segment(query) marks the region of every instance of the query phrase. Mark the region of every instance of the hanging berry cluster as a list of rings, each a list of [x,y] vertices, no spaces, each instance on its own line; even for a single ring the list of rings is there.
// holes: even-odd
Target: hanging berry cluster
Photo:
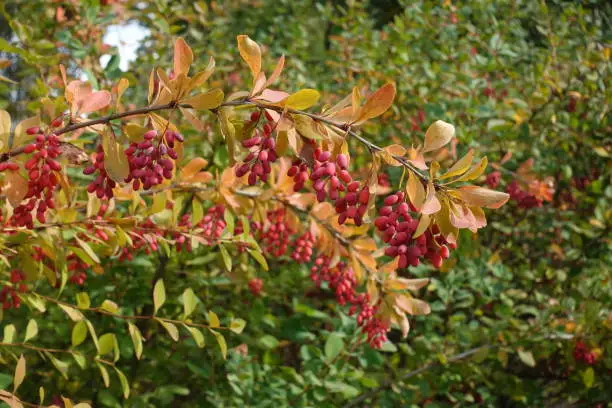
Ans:
[[[19,308],[21,304],[21,300],[19,297],[19,293],[23,293],[27,291],[26,284],[22,283],[25,279],[25,275],[22,271],[17,269],[13,269],[10,274],[10,281],[12,285],[5,285],[0,292],[0,301],[2,304],[3,309]]]
[[[182,135],[176,132],[167,130],[160,138],[156,130],[150,130],[143,135],[144,140],[140,142],[132,142],[125,152],[129,162],[129,174],[125,180],[126,184],[132,182],[132,186],[134,191],[140,190],[141,186],[144,190],[148,190],[157,185],[162,183],[164,179],[170,180],[173,176],[174,162],[178,157],[175,147],[175,143],[181,143],[185,140]]]
[[[447,242],[435,225],[416,238],[412,238],[418,226],[418,220],[413,218],[410,214],[410,205],[404,200],[405,196],[402,191],[388,196],[384,200],[384,206],[380,207],[378,217],[375,221],[375,226],[382,234],[383,241],[389,245],[385,250],[385,255],[394,258],[398,257],[398,268],[404,268],[411,266],[415,267],[419,265],[423,257],[427,258],[435,268],[439,268],[444,260],[450,256],[449,246],[454,249],[456,245]]]
[[[48,208],[55,209],[55,204],[53,194],[59,180],[56,172],[60,171],[62,167],[60,163],[55,160],[60,154],[60,139],[53,133],[46,135],[42,134],[39,127],[27,128],[27,133],[31,135],[36,135],[35,142],[26,146],[23,153],[34,153],[24,166],[28,173],[28,190],[24,198],[26,202],[19,205],[15,208],[11,222],[12,225],[33,228],[33,221],[32,212],[36,209],[36,219],[43,224],[46,220],[46,213]]]
[[[577,341],[574,348],[573,355],[575,360],[582,362],[588,365],[594,365],[597,360],[597,354],[592,350],[590,350],[588,346],[582,341]]]
[[[99,172],[97,176],[88,186],[86,190],[90,193],[95,193],[99,199],[109,199],[113,197],[113,189],[116,185],[116,182],[109,177],[104,166],[104,153],[102,145],[98,145],[97,151],[94,157],[94,164],[85,168],[82,174],[89,175]]]
[[[277,160],[276,141],[272,135],[274,128],[273,118],[266,112],[265,116],[266,122],[263,126],[261,131],[255,128],[254,135],[250,138],[242,141],[242,146],[249,149],[249,153],[244,159],[242,164],[236,167],[236,176],[241,177],[248,174],[248,185],[255,185],[258,179],[264,182],[268,180],[268,177],[271,171],[271,164]],[[250,120],[245,126],[257,126],[261,116],[261,112],[257,111],[252,113]]]
[[[333,265],[330,257],[324,256],[317,256],[311,269],[310,277],[317,286],[320,286],[322,282],[326,282],[335,293],[337,301],[341,305],[350,304],[349,314],[352,315],[358,312],[357,317],[357,322],[360,327],[362,332],[366,334],[368,343],[374,348],[380,348],[387,340],[386,333],[389,327],[376,317],[378,307],[370,305],[370,301],[369,296],[365,293],[357,293],[356,289],[357,283],[353,270],[341,261]]]

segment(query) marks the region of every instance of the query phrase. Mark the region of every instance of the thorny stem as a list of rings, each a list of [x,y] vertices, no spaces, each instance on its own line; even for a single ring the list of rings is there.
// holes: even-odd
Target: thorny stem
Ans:
[[[281,113],[285,112],[295,114],[307,116],[316,121],[333,127],[351,136],[367,147],[372,152],[382,152],[384,149],[368,140],[354,131],[350,129],[350,124],[337,122],[329,119],[323,116],[304,111],[271,105],[263,104],[259,102],[248,100],[238,100],[221,103],[220,107],[231,106],[242,106],[249,105],[264,109],[274,110]],[[174,109],[178,107],[187,108],[192,107],[187,104],[181,104],[174,101],[167,104],[150,106],[114,114],[90,120],[80,122],[68,125],[53,132],[54,134],[59,135],[99,124],[107,124],[114,120],[145,114],[157,111]],[[413,165],[404,157],[396,155],[391,156],[404,166],[415,173],[422,181],[427,182],[429,178]],[[0,155],[0,162],[4,162],[13,157],[23,153],[25,145]],[[219,108],[215,108],[210,110],[214,112]]]

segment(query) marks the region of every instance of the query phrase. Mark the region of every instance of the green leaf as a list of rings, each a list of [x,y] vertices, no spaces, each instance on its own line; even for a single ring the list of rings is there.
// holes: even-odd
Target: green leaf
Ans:
[[[34,319],[30,319],[26,328],[26,330],[24,339],[24,343],[33,338],[37,336],[38,332],[38,327],[37,323]]]
[[[269,269],[267,262],[265,258],[261,252],[257,250],[248,249],[249,254],[262,266],[265,271],[268,271]]]
[[[184,311],[185,317],[187,317],[193,313],[197,304],[197,298],[194,293],[193,289],[189,288],[188,288],[184,291],[183,295],[183,299]]]
[[[162,307],[166,300],[166,296],[165,287],[162,279],[159,279],[156,283],[154,289],[153,295],[154,307],[154,314],[156,314],[158,310]]]
[[[230,324],[230,330],[235,333],[238,334],[242,333],[242,332],[246,325],[246,321],[242,319],[238,318],[236,319],[232,319],[231,323]]]
[[[100,352],[100,347],[98,337],[96,333],[93,325],[89,320],[85,320],[85,322],[87,326],[90,333],[90,335],[95,345],[97,351]]]
[[[586,388],[592,388],[595,382],[595,373],[592,367],[588,367],[582,374],[582,379],[584,384]]]
[[[531,367],[535,367],[536,363],[532,353],[529,351],[524,351],[519,349],[518,352],[519,357],[522,362],[527,365]]]
[[[15,326],[13,324],[9,324],[4,327],[4,332],[3,343],[13,343],[13,342],[16,332]]]
[[[225,267],[228,272],[231,271],[232,267],[232,259],[226,247],[222,244],[219,245],[220,251],[220,253]]]
[[[110,385],[110,378],[108,372],[108,371],[105,366],[100,363],[96,361],[96,365],[97,365],[100,371],[105,386],[107,389]]]
[[[128,399],[130,394],[130,389],[129,384],[127,378],[122,371],[118,369],[119,368],[113,366],[114,369],[118,377],[123,391],[123,395],[125,399]]]
[[[110,353],[114,349],[116,342],[116,338],[114,334],[112,333],[107,333],[99,337],[99,353],[100,355],[104,355]]]
[[[333,332],[328,337],[325,344],[325,354],[328,361],[332,361],[337,357],[344,347],[344,343],[341,337],[337,333]]]
[[[193,225],[196,225],[202,220],[204,212],[203,213],[203,208],[202,204],[199,199],[195,198],[192,201],[192,215],[191,220]]]
[[[81,369],[85,369],[87,365],[87,361],[85,357],[82,354],[74,352],[73,351],[72,356]]]
[[[134,347],[135,354],[137,359],[141,359],[143,348],[142,340],[142,336],[140,331],[136,325],[130,322],[128,324],[128,328]]]
[[[100,260],[97,255],[92,249],[89,245],[89,244],[84,241],[83,241],[77,237],[75,237],[75,239],[86,253],[95,263],[99,264]]]
[[[232,213],[229,209],[225,209],[224,214],[224,219],[226,223],[226,229],[232,237],[234,235],[235,225],[235,221],[234,217]]]
[[[51,361],[54,366],[67,381],[68,378],[68,374],[69,364],[54,357],[52,353],[45,351],[44,352],[45,356]]]
[[[86,339],[88,330],[85,321],[79,321],[74,325],[71,336],[72,346],[75,347],[79,345]]]
[[[91,303],[90,300],[88,293],[84,292],[81,292],[76,295],[77,303],[78,308],[83,309],[87,309],[89,308]]]

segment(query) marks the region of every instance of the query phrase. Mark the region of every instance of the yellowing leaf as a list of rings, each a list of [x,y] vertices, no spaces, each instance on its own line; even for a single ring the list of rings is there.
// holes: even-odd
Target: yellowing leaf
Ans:
[[[272,84],[276,81],[280,75],[283,69],[285,61],[285,59],[284,55],[279,58],[279,59],[275,68],[273,72],[267,80],[264,86],[265,87],[267,87]]]
[[[303,89],[293,94],[292,94],[283,101],[282,100],[281,105],[291,109],[299,110],[303,110],[308,108],[316,104],[320,97],[319,92],[313,89]]]
[[[156,319],[166,330],[171,338],[175,341],[178,341],[179,338],[179,334],[178,329],[175,324],[172,323],[161,319]]]
[[[217,107],[223,102],[224,94],[222,90],[217,88],[215,88],[203,93],[190,97],[180,100],[182,104],[186,104],[194,109],[201,110],[206,110],[213,109]]]
[[[13,380],[13,393],[15,393],[20,385],[21,385],[25,377],[26,373],[26,362],[25,358],[21,355],[16,366],[16,367]]]
[[[212,328],[216,328],[220,327],[220,322],[218,317],[216,313],[212,311],[209,311],[208,314],[208,320]]]
[[[196,344],[199,348],[203,348],[205,345],[205,338],[201,331],[198,328],[189,326],[188,325],[184,325],[184,326],[191,334]]]
[[[183,293],[183,298],[184,312],[185,316],[188,316],[192,314],[197,304],[197,299],[194,292],[192,288],[187,288]]]
[[[231,323],[230,324],[230,330],[235,333],[238,334],[242,333],[243,330],[246,325],[246,322],[242,319],[237,318],[239,319],[232,319]]]
[[[483,174],[487,167],[488,161],[487,157],[483,157],[482,159],[467,172],[454,181],[457,182],[470,181],[479,178]]]
[[[162,307],[166,300],[166,296],[165,287],[162,279],[159,279],[156,283],[154,287],[153,297],[154,303],[154,315],[158,311],[160,307]]]
[[[11,119],[9,113],[5,110],[0,109],[0,153],[1,153],[8,149],[8,145],[11,128]]]
[[[261,70],[261,50],[259,46],[256,42],[252,40],[246,35],[237,35],[237,41],[240,54],[244,61],[248,64],[251,71],[254,79],[257,78]]]
[[[140,359],[142,354],[143,349],[142,340],[142,336],[137,326],[130,322],[129,321],[128,326],[129,332],[133,343],[135,355],[137,359]]]
[[[25,343],[29,340],[37,336],[38,332],[38,326],[36,320],[32,319],[30,319],[26,328],[26,331],[24,339],[24,343]]]
[[[389,83],[379,89],[373,94],[369,96],[365,103],[356,113],[357,116],[353,122],[353,123],[357,125],[381,115],[391,107],[396,93],[395,84]]]
[[[104,167],[109,177],[117,183],[122,183],[129,174],[129,162],[122,146],[115,141],[114,137],[105,132],[104,132],[102,136],[103,147],[105,156],[104,161]]]
[[[118,369],[117,367],[113,366],[119,379],[123,392],[123,397],[128,400],[130,393],[130,389],[128,381],[126,377],[123,372]]]
[[[436,120],[427,130],[425,135],[425,139],[423,148],[422,152],[428,152],[439,149],[448,143],[454,137],[455,133],[455,127],[451,124],[440,120]]]
[[[467,171],[471,164],[473,159],[473,151],[471,148],[466,155],[459,160],[445,173],[438,178],[443,179],[454,177],[462,174]]]
[[[417,227],[413,235],[413,239],[418,237],[424,233],[427,229],[430,223],[431,219],[430,220],[430,215],[426,214],[421,214]]]
[[[227,357],[227,344],[225,339],[223,335],[213,330],[209,329],[210,332],[215,336],[221,350],[224,359],[228,358]]]
[[[174,74],[177,76],[181,74],[187,75],[189,71],[190,65],[192,64],[194,56],[192,51],[183,38],[179,38],[175,41],[174,52]]]
[[[507,202],[509,198],[509,194],[477,186],[462,186],[457,192],[462,199],[471,206],[484,207],[495,209],[500,207]]]

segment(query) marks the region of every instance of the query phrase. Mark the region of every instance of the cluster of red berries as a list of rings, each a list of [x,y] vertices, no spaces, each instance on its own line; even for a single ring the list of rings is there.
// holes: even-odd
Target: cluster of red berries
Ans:
[[[80,286],[84,284],[87,277],[85,271],[88,267],[88,264],[83,261],[74,254],[70,254],[67,258],[67,267],[69,272],[71,272],[71,275],[69,279],[70,282]]]
[[[577,341],[574,348],[573,355],[575,360],[580,361],[588,365],[594,365],[597,360],[597,355],[593,351],[589,349],[585,343],[581,341]]]
[[[19,283],[25,280],[25,276],[23,272],[17,269],[11,271],[10,281],[12,284],[12,286],[5,285],[0,292],[0,303],[1,301],[4,309],[19,308],[21,304],[21,300],[19,297],[18,293],[26,292],[27,288],[24,283]]]
[[[306,162],[305,162],[300,159],[297,159],[292,162],[292,166],[291,166],[286,174],[294,180],[294,185],[293,190],[296,192],[300,191],[304,186],[305,182],[309,179],[309,168]]]
[[[16,163],[6,161],[8,162],[1,162],[0,165],[0,172],[6,171],[7,170],[11,171],[15,171],[19,170],[19,165]]]
[[[488,174],[485,181],[488,186],[492,189],[495,189],[499,184],[501,180],[501,172],[497,171],[495,171]]]
[[[444,260],[450,256],[449,246],[454,249],[455,245],[447,242],[435,225],[415,239],[413,235],[418,225],[418,221],[409,214],[410,207],[408,203],[404,201],[404,192],[397,192],[386,197],[383,205],[379,210],[379,215],[375,222],[375,226],[382,234],[382,240],[390,245],[385,249],[385,255],[395,258],[399,257],[398,268],[414,267],[418,266],[422,257],[428,258],[434,267],[439,268]]]
[[[60,171],[62,167],[60,163],[55,160],[60,154],[60,139],[54,134],[45,135],[40,133],[40,127],[35,127],[25,130],[29,135],[36,135],[35,143],[27,145],[24,149],[24,154],[34,153],[24,166],[28,173],[28,190],[24,198],[27,202],[19,205],[15,208],[11,222],[13,225],[33,228],[33,222],[32,211],[36,208],[36,217],[39,222],[44,223],[46,219],[46,212],[48,208],[55,209],[55,204],[53,196],[54,191],[58,183],[58,176],[54,173]]]
[[[273,129],[273,118],[266,112],[265,116],[267,121],[264,125],[261,131],[255,128],[254,135],[250,138],[242,141],[242,145],[250,151],[242,163],[236,167],[235,173],[238,178],[248,174],[248,184],[252,186],[259,180],[266,182],[271,171],[271,164],[277,160],[276,145],[276,141],[272,135]],[[262,113],[258,111],[251,114],[250,122],[256,126]]]
[[[261,245],[263,251],[275,257],[280,257],[286,253],[290,240],[291,235],[295,233],[295,232],[286,221],[286,211],[284,207],[274,210],[268,211],[266,215],[266,219],[263,225],[259,223],[252,223],[253,230],[259,231],[259,238]]]
[[[149,190],[152,187],[162,183],[164,179],[172,179],[172,172],[174,168],[174,161],[179,157],[174,148],[176,143],[181,143],[185,140],[182,135],[173,131],[166,131],[158,141],[158,132],[155,130],[150,130],[143,135],[144,140],[140,142],[132,142],[125,152],[128,157],[130,172],[128,176],[125,180],[126,184],[132,182],[133,189],[138,191],[141,187],[145,190]]]
[[[250,291],[253,295],[254,296],[260,296],[262,288],[263,288],[263,280],[259,278],[253,278],[248,282],[248,286]]]
[[[360,182],[352,180],[352,176],[348,171],[349,161],[347,156],[343,154],[338,154],[334,162],[330,152],[316,148],[314,153],[315,161],[310,178],[312,181],[318,202],[323,202],[328,197],[334,204],[336,211],[339,215],[338,220],[339,224],[344,224],[348,219],[352,219],[357,226],[361,225],[366,212],[370,194],[368,186],[360,188]],[[341,196],[340,197],[340,193],[345,193]]]
[[[95,193],[99,199],[109,199],[113,197],[113,189],[116,185],[115,181],[109,178],[104,166],[104,153],[102,145],[99,145],[96,153],[94,156],[94,164],[85,168],[82,174],[91,175],[98,171],[98,176],[88,185],[87,190],[90,193]]]
[[[294,249],[291,254],[291,258],[300,264],[310,262],[313,254],[314,236],[309,232],[305,232],[296,239],[292,245]]]
[[[132,236],[132,248],[124,247],[119,254],[119,261],[126,261],[124,260],[133,261],[133,254],[142,249],[147,255],[159,250],[159,245],[157,240],[163,236],[162,231],[159,231],[158,226],[149,218],[148,218],[136,228],[134,228]]]
[[[387,340],[386,333],[389,327],[376,317],[377,305],[370,305],[370,300],[368,295],[364,293],[357,294],[356,290],[357,282],[353,271],[349,266],[342,262],[332,265],[331,258],[324,256],[320,256],[315,259],[314,264],[311,268],[311,272],[310,276],[313,281],[318,287],[322,282],[326,282],[335,293],[337,301],[341,305],[350,304],[349,314],[352,315],[359,311],[357,318],[357,322],[360,327],[362,332],[366,334],[368,343],[374,348],[380,348]]]
[[[207,245],[213,245],[217,243],[223,233],[226,226],[224,215],[225,207],[219,204],[213,206],[208,209],[206,214],[196,226],[202,230],[199,235],[203,237]],[[188,252],[192,251],[191,241],[183,234],[176,232],[172,234],[176,243],[176,247],[178,251],[186,250]],[[192,229],[191,215],[188,214],[183,215],[178,224],[178,226],[187,229]]]
[[[543,200],[540,198],[523,189],[520,184],[517,180],[513,180],[506,188],[506,193],[510,194],[510,199],[516,202],[519,208],[529,209],[532,208],[538,208],[542,206]]]

